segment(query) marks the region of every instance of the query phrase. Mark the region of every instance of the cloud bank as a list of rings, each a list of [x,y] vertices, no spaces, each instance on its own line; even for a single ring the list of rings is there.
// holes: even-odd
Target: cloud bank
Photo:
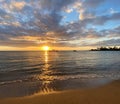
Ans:
[[[0,46],[10,46],[19,47],[38,46],[46,44],[49,44],[53,46],[61,46],[72,47],[77,46],[75,47],[85,46],[89,46],[110,45],[119,45],[120,43],[120,10],[114,10],[117,8],[117,4],[115,9],[111,7],[113,6],[115,1],[118,2],[118,0],[110,0],[112,1],[104,0],[0,0]],[[79,15],[75,18],[73,14],[73,13]],[[102,7],[105,6],[105,9]]]

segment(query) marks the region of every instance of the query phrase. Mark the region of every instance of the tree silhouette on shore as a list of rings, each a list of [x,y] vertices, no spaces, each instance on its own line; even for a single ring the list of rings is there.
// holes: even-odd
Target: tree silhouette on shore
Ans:
[[[91,51],[120,51],[120,47],[119,47],[113,46],[115,47],[102,47],[95,49],[91,49]]]

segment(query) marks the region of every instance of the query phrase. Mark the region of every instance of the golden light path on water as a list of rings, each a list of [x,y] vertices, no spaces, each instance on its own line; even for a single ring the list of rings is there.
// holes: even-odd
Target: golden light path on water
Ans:
[[[39,75],[39,79],[42,79],[42,91],[41,89],[40,94],[45,94],[54,93],[55,92],[53,88],[52,86],[51,88],[51,83],[53,82],[54,78],[54,76],[49,76],[49,73],[52,73],[53,70],[50,70],[49,67],[50,67],[49,60],[49,54],[50,54],[48,50],[45,50],[44,53],[44,65],[42,71],[43,71],[41,75]],[[40,87],[41,87],[41,86],[40,85]]]
[[[48,64],[48,51],[45,51],[45,56],[44,54],[45,58],[45,64]]]

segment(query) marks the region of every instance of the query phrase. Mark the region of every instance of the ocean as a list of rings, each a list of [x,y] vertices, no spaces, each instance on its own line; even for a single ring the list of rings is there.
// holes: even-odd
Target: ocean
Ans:
[[[90,88],[104,85],[105,83],[109,83],[110,81],[119,79],[120,77],[120,52],[118,51],[80,51],[74,52],[70,51],[48,52],[17,52],[13,51],[15,52],[0,52],[0,97],[12,97],[25,96],[29,96],[37,94],[46,94],[67,90],[71,90],[81,88]]]

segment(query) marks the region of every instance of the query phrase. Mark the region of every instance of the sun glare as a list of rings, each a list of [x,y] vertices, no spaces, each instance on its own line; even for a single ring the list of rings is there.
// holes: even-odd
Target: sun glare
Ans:
[[[51,50],[50,49],[50,47],[48,46],[44,46],[43,45],[42,50],[47,51]]]

